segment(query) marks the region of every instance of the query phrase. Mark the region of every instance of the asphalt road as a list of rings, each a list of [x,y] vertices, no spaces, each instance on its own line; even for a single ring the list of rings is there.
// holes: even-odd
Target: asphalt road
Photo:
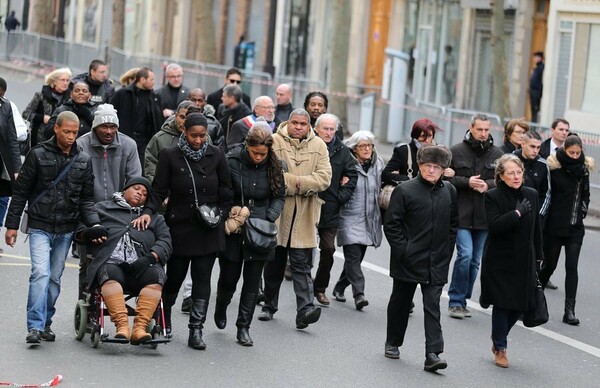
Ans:
[[[5,252],[0,258],[0,381],[34,384],[49,381],[56,373],[65,376],[59,387],[100,386],[104,387],[179,386],[252,386],[308,386],[331,387],[358,386],[455,386],[467,387],[496,386],[558,387],[567,386],[596,387],[600,385],[600,304],[598,299],[600,264],[596,255],[600,248],[600,233],[588,230],[582,249],[577,314],[582,323],[578,328],[561,323],[564,292],[562,258],[553,280],[561,288],[547,292],[551,321],[541,328],[529,329],[517,325],[510,334],[508,356],[510,368],[505,370],[494,366],[490,340],[491,310],[483,310],[475,303],[470,304],[474,317],[463,320],[450,319],[446,313],[447,298],[441,300],[447,369],[435,374],[423,372],[424,350],[423,315],[419,291],[415,299],[416,307],[399,360],[386,359],[383,355],[385,337],[386,309],[392,283],[387,275],[389,247],[386,241],[379,250],[368,249],[364,264],[367,297],[371,304],[361,312],[356,311],[351,300],[343,304],[332,300],[330,307],[325,307],[319,322],[302,331],[294,329],[295,303],[291,282],[283,281],[280,310],[270,322],[254,321],[250,330],[255,346],[248,348],[239,346],[235,339],[235,321],[239,291],[228,311],[229,324],[225,330],[217,330],[213,322],[214,298],[212,294],[204,339],[208,346],[207,351],[197,351],[187,347],[187,315],[179,313],[180,299],[175,307],[173,322],[175,334],[172,342],[154,349],[116,344],[100,344],[99,349],[91,349],[89,335],[81,342],[74,340],[73,315],[77,292],[77,261],[69,257],[62,283],[63,287],[53,326],[58,341],[31,348],[25,344],[26,327],[25,316],[29,267],[28,246],[20,234],[16,248],[8,248],[0,243]],[[6,77],[9,83],[7,95],[22,109],[40,85],[38,81],[19,80],[23,76]],[[341,271],[342,260],[338,258],[332,271],[334,281]],[[216,290],[217,265],[213,274],[213,290]],[[113,324],[107,321],[107,328],[114,333]],[[479,297],[478,282],[473,300]]]

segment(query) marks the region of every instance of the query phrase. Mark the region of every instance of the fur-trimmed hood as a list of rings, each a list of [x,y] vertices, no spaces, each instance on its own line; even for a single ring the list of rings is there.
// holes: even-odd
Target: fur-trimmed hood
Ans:
[[[551,171],[554,170],[558,169],[562,167],[555,154],[548,156],[547,162],[548,166]],[[586,156],[585,158],[585,162],[584,163],[586,167],[590,172],[595,170],[595,160],[591,157]]]

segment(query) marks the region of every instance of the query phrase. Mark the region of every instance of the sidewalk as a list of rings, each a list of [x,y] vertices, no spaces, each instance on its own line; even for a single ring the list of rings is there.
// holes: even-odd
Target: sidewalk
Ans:
[[[4,59],[0,61],[0,68],[4,70],[18,72],[31,77],[37,77],[41,80],[50,72],[55,68],[43,64],[24,60],[6,60]],[[596,188],[592,187],[590,195],[590,204],[587,218],[584,221],[586,228],[593,230],[600,230],[600,188]],[[380,157],[386,162],[390,159],[393,153],[394,145],[380,140],[376,139],[375,143],[376,149]]]

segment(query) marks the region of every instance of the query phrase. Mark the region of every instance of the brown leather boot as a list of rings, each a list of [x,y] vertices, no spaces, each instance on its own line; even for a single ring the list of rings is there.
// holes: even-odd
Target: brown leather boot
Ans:
[[[136,316],[134,320],[133,331],[130,342],[133,345],[138,345],[153,338],[151,334],[146,331],[149,323],[152,318],[155,311],[160,300],[161,293],[161,289],[147,286],[140,292],[136,308]]]
[[[495,365],[502,368],[508,368],[509,365],[506,353],[506,349],[496,350],[495,347],[492,347],[492,352],[494,353],[495,357]]]
[[[115,338],[124,338],[128,340],[130,339],[131,332],[129,327],[128,314],[121,286],[117,283],[115,284],[106,284],[102,287],[102,291],[104,302],[109,312],[112,321],[116,327],[116,331]]]

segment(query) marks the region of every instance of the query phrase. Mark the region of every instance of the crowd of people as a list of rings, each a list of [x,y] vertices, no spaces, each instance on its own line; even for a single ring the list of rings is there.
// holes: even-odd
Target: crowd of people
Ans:
[[[583,223],[589,204],[589,175],[594,161],[584,156],[582,141],[562,118],[552,124],[551,137],[545,141],[522,120],[510,120],[505,127],[502,147],[496,146],[490,132],[490,117],[481,113],[474,115],[462,141],[449,148],[434,143],[438,126],[425,117],[413,123],[410,142],[397,145],[386,166],[375,148],[375,135],[367,129],[358,130],[345,140],[339,117],[328,112],[328,97],[318,90],[308,94],[301,109],[292,105],[292,89],[287,83],[276,86],[276,101],[265,95],[251,100],[241,89],[242,73],[234,67],[226,72],[224,86],[207,96],[202,89],[184,86],[184,69],[175,63],[165,67],[166,84],[154,91],[155,75],[149,67],[133,68],[121,77],[122,87],[116,90],[108,79],[108,64],[94,59],[87,72],[73,77],[69,68],[53,70],[23,112],[31,127],[27,148],[19,147],[14,120],[17,114],[5,98],[0,101],[0,152],[3,164],[0,195],[12,197],[6,218],[6,244],[14,247],[19,230],[28,234],[32,265],[27,306],[27,344],[56,340],[51,327],[65,262],[72,245],[80,258],[80,300],[96,290],[103,298],[116,329],[115,336],[140,345],[151,338],[145,329],[162,296],[166,336],[173,336],[172,309],[183,285],[182,311],[190,312],[188,346],[202,350],[208,348],[202,336],[211,296],[211,274],[217,257],[220,264],[213,319],[218,330],[227,327],[227,310],[241,276],[243,280],[236,322],[238,343],[253,346],[249,331],[257,304],[263,303],[258,320],[271,321],[279,308],[279,294],[284,277],[291,279],[296,299],[296,329],[304,329],[320,320],[321,307],[331,304],[327,295],[337,245],[342,247],[345,265],[330,293],[337,302],[346,302],[345,290],[350,286],[356,310],[369,306],[361,265],[368,247],[380,247],[384,233],[391,247],[390,270],[393,286],[387,310],[387,332],[384,355],[397,360],[405,335],[417,285],[422,291],[425,328],[425,370],[434,371],[448,367],[439,356],[445,349],[440,320],[440,296],[448,278],[455,246],[457,252],[448,293],[450,318],[472,317],[468,305],[481,264],[481,306],[493,306],[491,339],[496,366],[507,368],[507,334],[522,314],[534,308],[533,292],[538,283],[548,288],[563,245],[566,253],[565,324],[579,325],[575,312],[578,259],[584,235]],[[129,328],[123,290],[139,294],[133,330]],[[383,208],[381,191],[389,185],[391,195]],[[6,82],[0,79],[0,92],[6,92]],[[251,230],[263,232],[260,243]],[[265,238],[275,249],[264,249]],[[3,218],[8,201],[0,209]]]

